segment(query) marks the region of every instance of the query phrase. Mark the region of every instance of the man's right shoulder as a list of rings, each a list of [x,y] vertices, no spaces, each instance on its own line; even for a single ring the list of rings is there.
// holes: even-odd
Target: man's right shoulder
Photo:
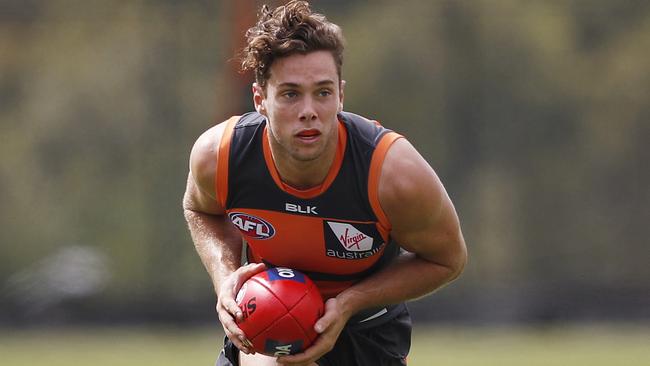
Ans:
[[[222,140],[227,133],[227,126],[240,117],[235,116],[214,126],[202,133],[195,142],[190,155],[190,171],[195,183],[202,192],[208,195],[212,198],[216,198],[215,185],[215,177],[217,172],[219,155],[219,150]]]

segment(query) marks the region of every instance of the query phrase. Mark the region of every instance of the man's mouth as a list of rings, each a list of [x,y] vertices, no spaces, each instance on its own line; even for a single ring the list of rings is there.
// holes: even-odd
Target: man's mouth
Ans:
[[[319,131],[315,129],[308,129],[310,130],[306,130],[299,132],[296,136],[299,138],[303,140],[313,140],[317,138],[317,137],[321,135],[320,131]]]

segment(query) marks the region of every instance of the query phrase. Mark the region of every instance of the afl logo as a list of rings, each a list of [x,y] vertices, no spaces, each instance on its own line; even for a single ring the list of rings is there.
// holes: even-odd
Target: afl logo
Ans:
[[[229,217],[232,223],[241,230],[243,234],[254,239],[262,240],[271,238],[274,234],[275,230],[271,224],[260,218],[243,213],[233,212],[228,214]]]

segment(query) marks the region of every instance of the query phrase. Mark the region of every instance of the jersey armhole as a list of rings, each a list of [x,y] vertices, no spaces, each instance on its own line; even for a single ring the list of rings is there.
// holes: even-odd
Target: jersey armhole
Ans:
[[[379,199],[379,184],[383,163],[386,155],[391,145],[398,139],[404,137],[396,132],[387,132],[380,140],[373,153],[370,165],[370,169],[368,183],[368,193],[369,201],[373,211],[377,218],[380,226],[385,232],[381,234],[388,234],[391,229],[391,224],[386,214],[382,208]]]
[[[217,159],[215,173],[215,189],[216,197],[218,202],[225,211],[228,194],[229,160],[231,141],[235,125],[241,116],[234,116],[226,121],[226,125],[222,135],[218,149]]]

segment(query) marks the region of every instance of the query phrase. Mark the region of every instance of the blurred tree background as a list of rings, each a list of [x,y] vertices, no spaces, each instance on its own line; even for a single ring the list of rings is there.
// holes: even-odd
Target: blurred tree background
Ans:
[[[465,274],[451,286],[411,304],[416,319],[476,323],[641,320],[650,319],[650,253],[649,249],[650,179],[648,140],[650,133],[650,2],[639,0],[547,0],[313,1],[313,7],[343,27],[348,43],[345,56],[346,110],[369,116],[404,134],[436,169],[457,206],[471,256]],[[189,152],[194,140],[211,125],[251,108],[248,75],[236,75],[234,57],[243,26],[254,21],[244,2],[149,0],[22,0],[0,0],[0,325],[152,322],[214,322],[212,287],[188,236],[180,205],[187,175]]]

